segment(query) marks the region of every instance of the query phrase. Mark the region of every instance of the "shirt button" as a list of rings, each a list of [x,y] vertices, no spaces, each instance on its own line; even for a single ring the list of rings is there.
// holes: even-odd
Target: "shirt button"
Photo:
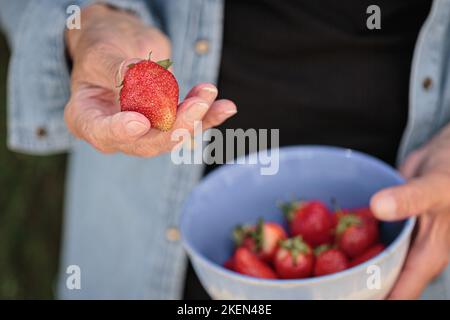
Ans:
[[[180,239],[180,233],[178,229],[174,227],[173,227],[166,229],[166,238],[167,240],[172,242],[177,241]]]
[[[433,83],[432,79],[430,77],[426,77],[423,81],[422,85],[425,90],[429,90],[432,87]]]
[[[209,50],[209,43],[208,41],[203,39],[204,40],[198,40],[195,45],[195,50],[197,54],[201,55],[206,54]]]
[[[38,127],[36,131],[36,134],[38,138],[43,138],[47,136],[47,131],[45,127]]]

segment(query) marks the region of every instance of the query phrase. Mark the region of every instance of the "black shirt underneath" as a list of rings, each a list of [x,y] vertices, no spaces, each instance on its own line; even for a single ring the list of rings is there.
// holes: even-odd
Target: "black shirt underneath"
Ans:
[[[393,164],[407,117],[409,79],[412,56],[418,32],[430,9],[431,0],[344,0],[226,0],[224,34],[219,89],[221,96],[235,101],[238,107],[238,113],[219,128],[280,128],[280,146],[299,144],[326,144],[361,150]],[[368,5],[377,4],[381,10],[381,30],[369,30],[366,25]]]
[[[219,128],[231,128],[280,129],[280,145],[309,144],[335,145],[367,152],[391,164],[395,162],[398,145],[407,120],[409,79],[412,56],[418,32],[430,9],[430,0],[266,0],[226,0],[225,11],[223,49],[219,85],[221,96],[235,101],[238,107],[238,113]],[[381,29],[369,30],[366,25],[368,5],[377,4],[381,10]],[[207,173],[215,166],[208,166]]]

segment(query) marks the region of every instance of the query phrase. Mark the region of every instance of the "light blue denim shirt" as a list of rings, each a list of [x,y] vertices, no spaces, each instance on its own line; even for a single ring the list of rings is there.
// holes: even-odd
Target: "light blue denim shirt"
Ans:
[[[58,291],[61,298],[139,298],[172,299],[179,298],[182,290],[186,259],[177,237],[179,210],[184,198],[201,176],[202,167],[198,165],[174,165],[166,155],[150,159],[143,159],[120,155],[101,155],[84,142],[74,140],[69,134],[63,121],[63,110],[69,96],[69,72],[65,59],[63,33],[67,16],[66,9],[70,4],[88,5],[93,0],[44,0],[40,1],[20,0],[12,1],[0,0],[0,24],[8,36],[12,49],[8,85],[8,143],[11,149],[34,154],[47,154],[70,150],[70,157],[66,193],[64,240]],[[103,1],[134,12],[147,23],[161,28],[171,39],[173,47],[174,72],[180,84],[180,95],[184,96],[191,87],[200,82],[217,82],[221,53],[223,18],[223,0],[110,0]],[[450,46],[450,0],[434,0],[430,14],[420,32],[415,49],[410,80],[409,118],[398,154],[399,162],[411,151],[429,140],[450,118],[450,85],[448,78],[450,68],[448,58]],[[82,274],[82,290],[67,290],[66,285],[66,267],[73,264],[80,266]],[[442,295],[447,292],[448,275],[444,273],[445,281],[432,283],[434,294]]]

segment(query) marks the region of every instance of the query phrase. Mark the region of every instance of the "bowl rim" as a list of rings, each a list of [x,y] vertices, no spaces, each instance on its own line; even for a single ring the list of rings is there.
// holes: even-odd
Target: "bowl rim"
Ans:
[[[190,197],[188,197],[183,206],[181,211],[180,228],[181,241],[183,246],[192,260],[195,260],[193,264],[195,270],[195,262],[200,262],[209,267],[216,272],[228,277],[234,278],[241,281],[258,285],[270,286],[289,285],[295,286],[300,285],[309,285],[331,281],[344,277],[362,270],[373,264],[376,264],[375,260],[380,262],[392,255],[401,244],[402,240],[406,240],[410,237],[416,221],[416,217],[411,217],[400,221],[404,221],[405,223],[400,233],[381,253],[363,263],[336,273],[322,276],[298,279],[267,279],[257,278],[237,273],[226,268],[219,264],[212,261],[206,257],[191,245],[185,235],[184,228],[186,224],[186,212],[190,202]],[[289,146],[279,148],[281,159],[281,153],[283,153],[283,157],[292,156],[299,152],[306,153],[320,153],[331,154],[334,156],[341,156],[349,158],[355,158],[361,161],[369,162],[383,171],[394,177],[400,185],[405,181],[394,168],[381,160],[368,154],[352,149],[333,146],[311,145],[301,145],[299,146]],[[227,166],[221,166],[202,180],[198,185],[203,184],[212,179],[217,175],[220,175],[222,171],[226,170]],[[252,157],[258,153],[254,153],[240,158],[245,158]]]

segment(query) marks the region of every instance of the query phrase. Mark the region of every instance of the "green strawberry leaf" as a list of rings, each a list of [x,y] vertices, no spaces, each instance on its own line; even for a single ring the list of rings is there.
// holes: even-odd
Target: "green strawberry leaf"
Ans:
[[[173,63],[170,59],[167,59],[159,61],[156,63],[166,69],[168,69]]]
[[[264,237],[264,219],[261,217],[258,221],[256,228],[252,235],[252,236],[255,241],[256,250],[258,251],[262,249],[263,245]]]
[[[233,240],[236,246],[239,247],[243,242],[247,233],[246,227],[241,225],[239,225],[235,227],[232,234]]]
[[[319,246],[314,249],[314,253],[317,257],[318,256],[323,252],[331,248],[331,246],[327,244],[323,244]]]
[[[297,257],[301,254],[308,254],[310,251],[310,247],[306,244],[301,236],[298,236],[285,240],[280,243],[280,247],[288,251],[289,251],[292,256],[293,262],[295,266],[297,262]]]
[[[348,227],[355,225],[359,225],[361,222],[361,220],[357,215],[353,214],[347,214],[340,217],[339,220],[338,224],[336,228],[336,232],[338,235],[343,233]]]
[[[279,204],[279,208],[280,208],[282,212],[285,217],[289,222],[293,220],[298,209],[303,205],[302,201],[290,201],[292,202],[283,203]]]

